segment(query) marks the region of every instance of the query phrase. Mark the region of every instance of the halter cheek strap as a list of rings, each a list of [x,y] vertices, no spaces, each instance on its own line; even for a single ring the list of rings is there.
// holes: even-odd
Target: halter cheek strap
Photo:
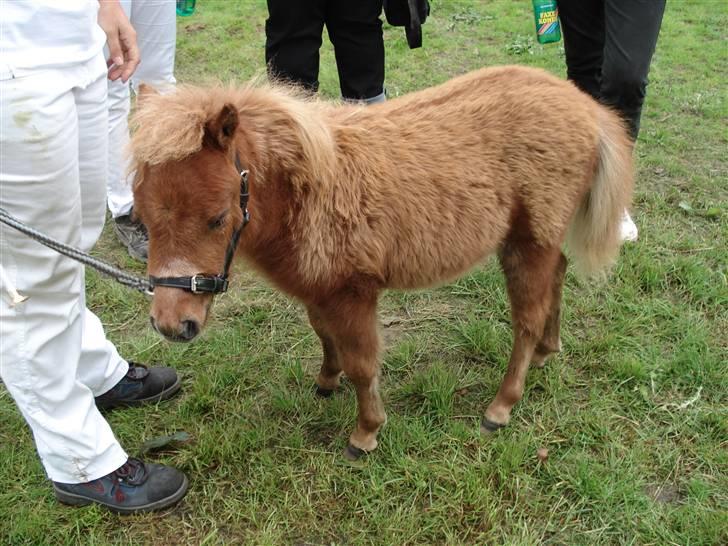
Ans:
[[[234,162],[240,177],[240,198],[239,202],[243,217],[242,223],[234,230],[226,250],[223,272],[217,275],[201,274],[184,277],[160,277],[150,276],[149,279],[152,290],[157,286],[161,286],[181,289],[195,294],[204,293],[213,295],[226,292],[228,287],[228,279],[229,271],[242,231],[249,222],[250,216],[247,206],[249,197],[248,170],[242,168],[239,157],[236,151]]]

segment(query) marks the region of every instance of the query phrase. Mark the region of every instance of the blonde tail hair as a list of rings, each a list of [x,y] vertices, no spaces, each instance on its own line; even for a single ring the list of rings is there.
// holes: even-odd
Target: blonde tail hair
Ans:
[[[598,161],[592,185],[579,206],[570,226],[567,236],[567,244],[573,256],[577,270],[583,274],[591,276],[600,274],[613,264],[618,254],[622,241],[620,230],[622,216],[631,203],[633,187],[632,143],[622,122],[615,114],[601,106],[598,111],[599,136],[598,149]]]

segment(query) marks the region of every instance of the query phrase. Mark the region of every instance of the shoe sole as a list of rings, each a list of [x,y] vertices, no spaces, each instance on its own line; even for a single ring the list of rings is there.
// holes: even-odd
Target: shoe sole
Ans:
[[[185,475],[183,482],[178,490],[171,495],[163,499],[148,504],[130,508],[126,508],[103,502],[103,501],[64,491],[58,488],[53,484],[57,500],[64,504],[72,506],[83,506],[93,504],[98,504],[107,508],[112,512],[125,515],[160,510],[172,506],[181,500],[185,495],[188,489],[189,483]]]
[[[114,231],[120,244],[126,249],[128,254],[134,259],[143,263],[147,263],[148,257],[142,254],[133,247],[125,242],[125,237],[114,224]]]
[[[131,247],[126,247],[127,249],[128,254],[134,259],[138,261],[146,264],[148,261],[148,257],[138,252]]]
[[[141,399],[130,400],[112,401],[97,400],[96,402],[97,408],[106,410],[121,407],[132,407],[156,403],[169,399],[175,395],[181,389],[181,380],[178,376],[176,382],[159,393],[153,396]]]

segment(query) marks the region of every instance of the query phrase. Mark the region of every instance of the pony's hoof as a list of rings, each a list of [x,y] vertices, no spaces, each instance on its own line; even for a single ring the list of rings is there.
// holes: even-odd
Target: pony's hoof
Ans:
[[[531,366],[539,369],[543,369],[550,354],[542,354],[538,353],[533,356],[531,362]]]
[[[357,461],[368,453],[364,450],[354,446],[350,442],[345,449],[343,454],[346,459],[350,461]]]
[[[315,394],[319,397],[323,398],[327,398],[331,397],[334,391],[334,389],[327,389],[323,388],[318,385],[316,385]]]
[[[487,418],[483,418],[481,421],[480,430],[482,435],[488,435],[492,434],[505,427],[506,425],[493,422]]]

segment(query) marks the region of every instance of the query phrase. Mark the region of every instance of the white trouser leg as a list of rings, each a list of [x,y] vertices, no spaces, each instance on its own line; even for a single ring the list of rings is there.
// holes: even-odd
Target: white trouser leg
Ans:
[[[108,81],[108,117],[109,121],[108,134],[108,169],[107,188],[108,208],[114,218],[128,214],[132,208],[133,200],[131,181],[127,179],[127,160],[125,151],[129,141],[127,121],[130,109],[130,92],[129,83],[122,83],[121,80]]]
[[[132,78],[132,85],[135,91],[142,82],[158,87],[160,91],[168,90],[175,85],[174,69],[176,42],[176,17],[175,2],[166,0],[132,0],[130,19],[136,31],[141,57],[141,61]]]
[[[174,68],[176,37],[176,18],[175,3],[171,0],[122,0],[121,4],[137,33],[137,39],[140,50],[141,61],[130,83],[123,84],[120,80],[109,82],[109,155],[108,206],[114,218],[130,213],[133,202],[132,186],[133,175],[127,176],[129,162],[125,152],[128,142],[128,127],[127,120],[130,109],[130,84],[136,92],[140,83],[146,83],[162,91],[168,90],[175,85]]]
[[[50,480],[74,484],[100,477],[120,467],[128,458],[96,407],[93,397],[113,387],[125,374],[128,367],[105,338],[100,322],[84,306],[84,267],[8,227],[0,225],[0,263],[8,280],[30,299],[12,308],[4,292],[0,307],[0,376],[31,428],[41,458]],[[22,221],[66,243],[89,249],[103,228],[108,120],[105,104],[106,87],[104,58],[100,55],[87,64],[61,70],[42,70],[22,77],[0,81],[0,205]]]
[[[105,218],[105,190],[104,178],[107,168],[107,140],[105,139],[106,125],[102,125],[108,118],[106,96],[107,80],[102,77],[96,84],[96,89],[75,89],[74,93],[78,115],[79,135],[86,135],[78,140],[79,172],[82,206],[83,222],[81,247],[87,251],[93,247],[101,234]],[[84,310],[82,318],[83,324],[82,349],[76,376],[97,396],[112,388],[124,375],[128,369],[128,365],[119,355],[115,347],[106,337],[101,322],[85,305],[85,291],[82,290],[80,308]]]

